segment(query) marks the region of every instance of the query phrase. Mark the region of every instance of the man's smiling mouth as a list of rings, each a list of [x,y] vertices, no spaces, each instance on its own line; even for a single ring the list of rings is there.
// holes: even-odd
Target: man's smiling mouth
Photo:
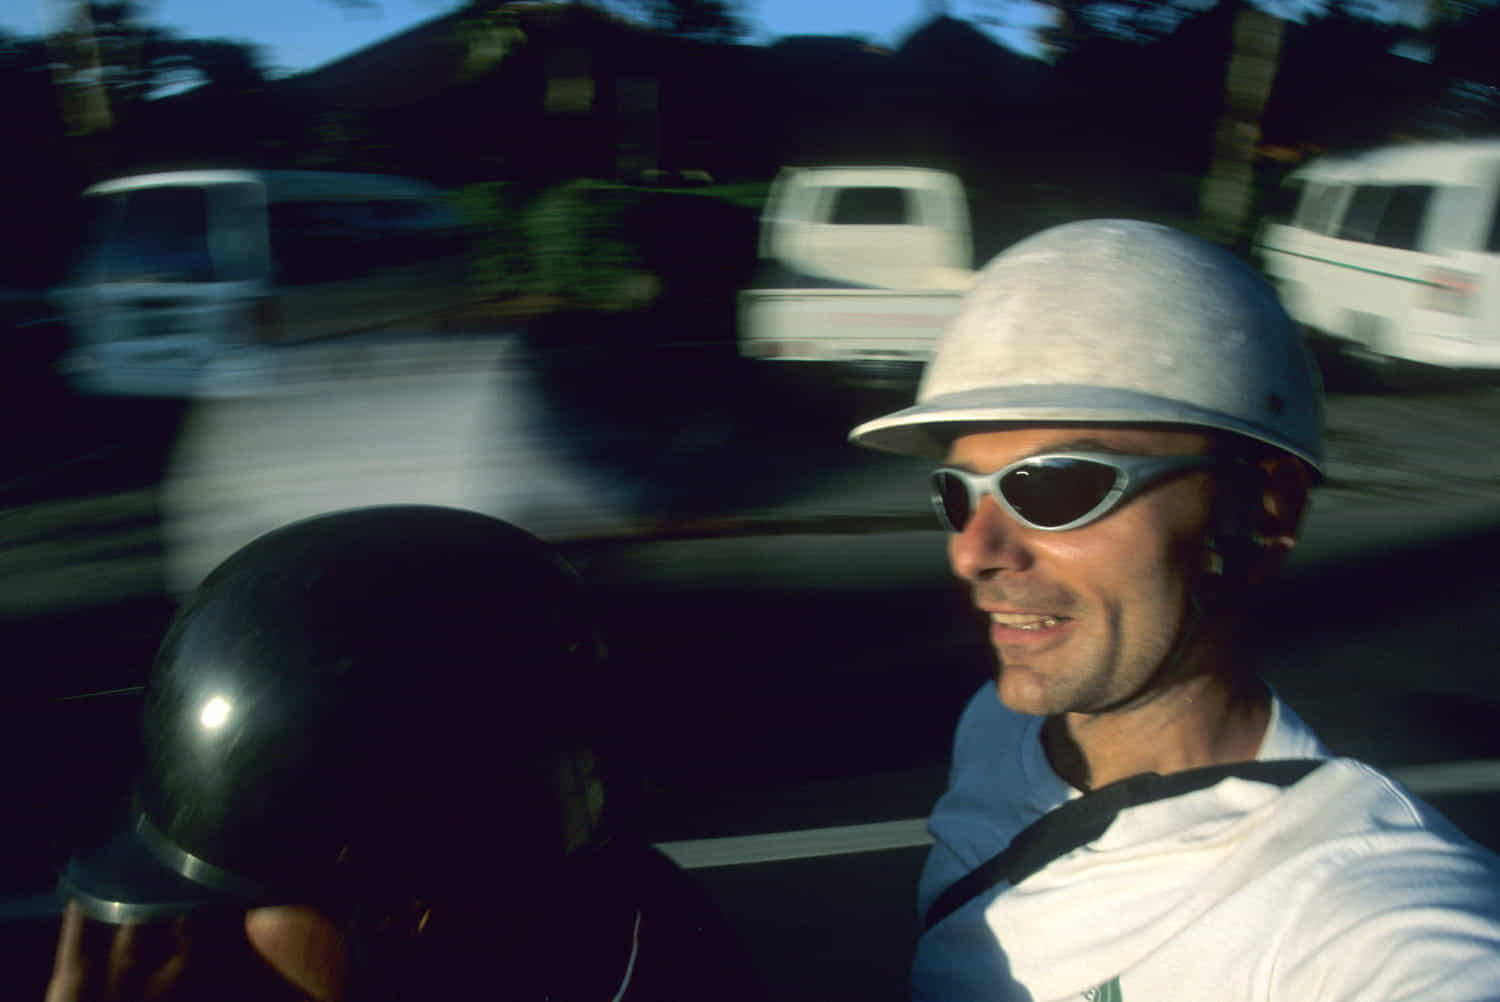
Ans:
[[[1059,617],[1026,613],[996,613],[990,613],[990,619],[993,624],[1007,628],[1028,631],[1035,631],[1055,627],[1064,621],[1065,617]]]

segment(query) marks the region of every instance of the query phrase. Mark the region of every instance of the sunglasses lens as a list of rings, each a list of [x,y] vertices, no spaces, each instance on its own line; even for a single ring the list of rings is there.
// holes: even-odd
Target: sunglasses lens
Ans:
[[[1076,520],[1095,508],[1107,495],[1116,482],[1117,470],[1105,464],[1081,459],[1056,458],[1039,460],[1014,469],[1001,479],[1000,490],[1006,500],[1019,515],[1036,526],[1054,528]]]
[[[955,474],[945,471],[937,471],[932,478],[932,497],[940,522],[951,531],[962,531],[971,514],[968,486]]]

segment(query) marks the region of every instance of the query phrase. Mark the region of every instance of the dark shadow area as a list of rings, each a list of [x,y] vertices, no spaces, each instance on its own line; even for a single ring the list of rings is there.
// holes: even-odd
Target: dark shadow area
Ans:
[[[1356,357],[1331,340],[1318,338],[1308,340],[1309,348],[1319,368],[1325,391],[1331,394],[1396,394],[1459,391],[1500,385],[1500,375],[1494,370],[1447,368],[1392,358],[1370,359]]]
[[[128,818],[130,785],[138,765],[137,718],[142,700],[137,692],[8,706],[0,711],[0,747],[6,764],[7,786],[16,802],[46,809],[45,823],[9,825],[0,841],[6,862],[3,886],[8,893],[46,892],[72,847],[90,844]]]
[[[805,375],[737,357],[732,328],[700,311],[682,312],[662,307],[619,313],[559,313],[536,320],[525,334],[546,411],[544,421],[576,461],[625,485],[635,511],[645,516],[677,519],[753,510],[795,495],[807,482],[842,461],[844,430],[855,406],[854,393],[831,379],[808,381]]]
[[[1488,526],[1403,543],[1375,543],[1335,563],[1294,568],[1280,587],[1261,605],[1254,620],[1264,628],[1266,676],[1336,751],[1386,766],[1463,759],[1500,758],[1500,730],[1492,724],[1500,710],[1500,693],[1488,669],[1500,652],[1500,622],[1493,617],[1500,593],[1492,568],[1500,557],[1500,528]]]
[[[131,785],[138,762],[137,722],[141,699],[137,692],[59,701],[14,702],[10,694],[0,715],[0,773],[16,813],[0,835],[0,858],[5,861],[0,877],[0,962],[7,972],[7,995],[17,999],[43,998],[60,923],[47,902],[62,867],[74,848],[99,842],[128,819]],[[65,648],[54,650],[53,665],[67,657]],[[46,664],[29,656],[23,660],[27,665]],[[14,639],[7,627],[7,644]]]
[[[60,396],[65,391],[56,371],[57,364],[67,347],[67,332],[48,299],[46,287],[38,285],[6,285],[4,279],[15,277],[0,273],[0,384],[5,390],[0,396],[0,416],[7,428],[28,409]],[[7,429],[5,441],[9,441],[10,433]]]
[[[52,379],[39,376],[28,392],[7,398],[0,440],[9,462],[0,482],[0,508],[13,508],[51,500],[95,497],[157,487],[161,481],[187,409],[187,401],[165,399],[79,396]]]
[[[706,889],[719,900],[747,902],[747,910],[729,918],[737,937],[764,975],[768,998],[782,1000],[827,1000],[857,997],[868,1002],[899,1002],[908,998],[908,973],[918,931],[914,890],[925,852],[916,848],[823,859],[796,860],[767,867],[729,867],[697,872]],[[912,889],[896,896],[887,892],[892,885]],[[894,941],[898,949],[871,948]],[[776,923],[755,918],[775,914]]]

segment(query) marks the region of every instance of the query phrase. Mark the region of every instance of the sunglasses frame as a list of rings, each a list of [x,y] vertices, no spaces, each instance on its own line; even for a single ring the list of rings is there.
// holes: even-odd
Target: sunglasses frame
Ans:
[[[1002,508],[1025,526],[1042,531],[1059,532],[1080,528],[1099,520],[1144,491],[1171,476],[1219,466],[1225,462],[1223,457],[1205,454],[1154,456],[1104,452],[1060,451],[1024,457],[992,473],[978,474],[952,466],[938,467],[930,476],[931,501],[941,527],[952,534],[964,531],[949,519],[939,486],[940,476],[951,475],[964,485],[968,497],[971,519],[985,495],[993,497]],[[1040,525],[1023,515],[1004,497],[1000,485],[1004,477],[1024,468],[1057,460],[1076,460],[1102,465],[1114,469],[1115,481],[1098,503],[1076,518],[1056,526]]]

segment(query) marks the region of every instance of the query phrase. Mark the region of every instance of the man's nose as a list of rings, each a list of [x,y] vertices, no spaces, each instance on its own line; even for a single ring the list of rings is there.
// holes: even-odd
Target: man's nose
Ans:
[[[1030,567],[1033,559],[1025,540],[1027,529],[991,495],[984,494],[961,532],[950,534],[948,550],[950,565],[956,577],[970,581],[980,581],[1004,571],[1021,571]]]

